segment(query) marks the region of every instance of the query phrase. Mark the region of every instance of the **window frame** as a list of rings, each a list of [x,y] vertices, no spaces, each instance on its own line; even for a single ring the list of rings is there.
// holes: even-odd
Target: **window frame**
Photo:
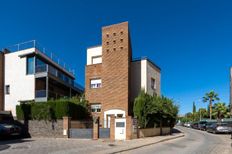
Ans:
[[[90,85],[90,89],[97,89],[102,87],[102,79],[100,78],[92,78],[94,79],[90,79]],[[94,80],[100,80],[101,82],[100,83],[100,87],[99,85],[98,87],[99,83],[92,84],[91,81],[93,81]],[[95,85],[97,86],[93,86],[94,85]]]
[[[91,111],[93,113],[100,113],[101,111],[102,106],[101,103],[94,103],[90,105]]]
[[[154,91],[155,90],[157,89],[156,85],[157,87],[156,83],[156,79],[155,78],[151,78],[151,87]]]
[[[5,93],[6,95],[10,95],[10,85],[6,85],[5,88]]]
[[[97,55],[99,56],[92,56],[91,58],[91,62],[93,65],[96,64],[101,64],[102,62],[102,55]],[[93,62],[95,58],[101,58],[101,62],[95,63],[93,63]]]
[[[26,57],[26,75],[33,75],[35,72],[35,56],[28,56],[30,57]],[[31,61],[32,68],[32,72],[29,71],[29,62],[30,64],[29,59],[33,59],[32,63]]]

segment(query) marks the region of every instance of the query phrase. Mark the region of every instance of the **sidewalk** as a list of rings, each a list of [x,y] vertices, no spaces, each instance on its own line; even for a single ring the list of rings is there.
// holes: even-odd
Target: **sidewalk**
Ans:
[[[39,154],[43,153],[44,154],[71,154],[96,153],[100,154],[111,153],[117,153],[134,149],[142,147],[173,139],[181,137],[185,136],[184,135],[183,133],[174,133],[173,135],[163,136],[159,136],[146,138],[136,139],[124,141],[117,141],[113,142],[109,140],[105,140],[101,139],[97,140],[83,139],[77,139],[55,138],[40,138],[20,139],[14,140],[0,141],[0,154],[23,154],[28,153]]]
[[[184,137],[184,133],[173,133],[175,134],[164,136],[160,136],[145,138],[136,139],[132,140],[124,141],[118,141],[110,143],[109,142],[109,146],[111,143],[112,148],[109,149],[96,152],[93,153],[98,154],[106,153],[109,154],[114,153],[118,153],[127,151],[139,148],[146,146],[147,146],[170,140],[182,137]]]

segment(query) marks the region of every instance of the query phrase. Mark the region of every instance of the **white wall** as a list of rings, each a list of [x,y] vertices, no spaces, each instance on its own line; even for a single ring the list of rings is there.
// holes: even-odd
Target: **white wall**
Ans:
[[[141,63],[141,89],[144,89],[146,93],[147,91],[147,60],[142,60]]]
[[[26,57],[22,58],[19,57],[19,55],[28,54],[26,53],[34,52],[35,48],[31,48],[31,49],[24,50],[12,53],[5,54],[5,85],[10,85],[10,94],[8,95],[5,94],[5,110],[10,111],[11,111],[14,116],[16,115],[15,108],[18,103],[19,105],[19,101],[33,100],[35,98],[35,94],[34,90],[35,88],[35,79],[34,75],[26,75]]]
[[[102,46],[98,46],[96,47],[88,48],[87,51],[87,65],[91,65],[92,63],[92,57],[97,56],[101,56],[102,54]]]
[[[125,111],[118,109],[110,109],[112,110],[108,110],[104,112],[104,128],[107,128],[107,115],[113,115],[117,116],[117,114],[122,114],[124,118],[125,116]],[[108,123],[110,127],[110,116],[108,120],[109,120]]]
[[[151,87],[151,78],[154,78],[156,81],[156,92],[159,96],[160,94],[160,75],[161,77],[160,73],[156,67],[151,64],[148,60],[144,59],[140,61],[135,61],[131,63],[131,72],[130,70],[131,75],[130,86],[131,84],[130,93],[130,100],[134,100],[138,95],[141,89],[144,89],[144,91],[151,95],[155,94],[154,93],[154,91]]]

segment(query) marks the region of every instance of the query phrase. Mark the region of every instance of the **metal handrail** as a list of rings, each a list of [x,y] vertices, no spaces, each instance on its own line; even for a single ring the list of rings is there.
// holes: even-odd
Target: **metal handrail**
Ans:
[[[32,40],[24,42],[9,46],[3,49],[3,50],[6,49],[10,51],[11,52],[16,52],[22,50],[23,50],[31,48],[35,48],[37,49],[44,54],[53,61],[59,65],[64,69],[66,70],[73,75],[75,75],[75,73],[74,69],[72,69],[61,59],[52,52],[51,52],[38,43],[36,40]]]

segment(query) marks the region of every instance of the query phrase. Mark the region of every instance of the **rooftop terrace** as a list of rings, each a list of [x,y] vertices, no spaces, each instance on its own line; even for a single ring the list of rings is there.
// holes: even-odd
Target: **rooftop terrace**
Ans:
[[[52,52],[49,50],[48,50],[45,48],[35,40],[32,40],[24,42],[9,46],[4,48],[5,49],[9,50],[11,52],[15,52],[27,49],[34,48],[35,48],[41,52],[49,58],[54,62],[56,63],[64,69],[66,70],[74,76],[75,76],[75,72],[74,69],[72,69],[61,59]]]

